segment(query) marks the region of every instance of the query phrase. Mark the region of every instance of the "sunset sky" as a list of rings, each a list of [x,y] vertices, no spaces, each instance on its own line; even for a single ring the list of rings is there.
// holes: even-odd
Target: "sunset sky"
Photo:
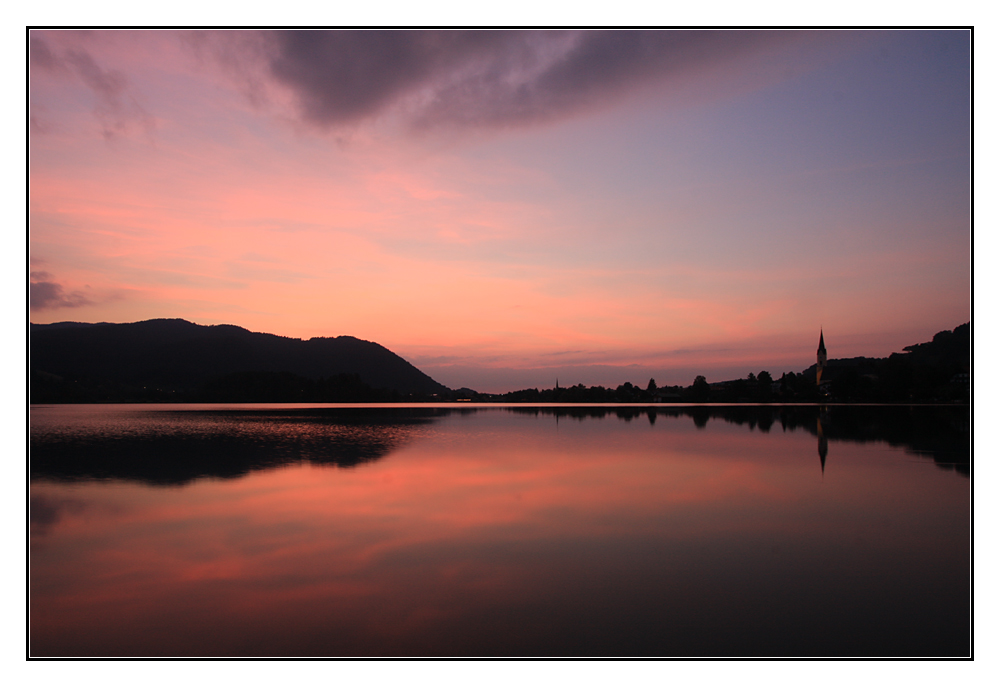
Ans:
[[[812,365],[821,326],[831,358],[885,355],[970,320],[970,33],[957,31],[488,32],[32,32],[30,39],[30,321],[128,322],[173,317],[301,338],[348,335],[381,343],[447,386],[495,392],[531,387],[633,383],[690,384],[697,373],[717,382],[766,369],[776,376]]]

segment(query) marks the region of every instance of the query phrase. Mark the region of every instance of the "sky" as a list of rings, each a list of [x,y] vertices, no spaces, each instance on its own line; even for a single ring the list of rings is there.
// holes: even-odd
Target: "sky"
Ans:
[[[32,31],[29,40],[29,241],[31,322],[129,322],[166,317],[303,338],[348,335],[381,343],[445,385],[494,392],[555,385],[690,384],[697,373],[715,382],[767,370],[776,376],[812,365],[821,326],[830,357],[885,356],[971,318],[970,139],[970,34],[966,31],[900,31],[348,32]]]

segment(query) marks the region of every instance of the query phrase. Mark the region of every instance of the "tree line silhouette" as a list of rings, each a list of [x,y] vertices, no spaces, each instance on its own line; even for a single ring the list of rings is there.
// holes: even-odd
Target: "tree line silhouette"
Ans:
[[[614,388],[582,385],[544,389],[531,388],[502,394],[470,394],[470,400],[489,402],[580,403],[796,403],[835,402],[858,403],[968,403],[970,390],[971,352],[970,322],[951,330],[939,332],[932,341],[905,347],[903,353],[893,353],[887,358],[831,359],[823,371],[823,384],[816,385],[816,365],[798,373],[786,372],[776,379],[769,371],[751,372],[744,378],[709,384],[705,376],[699,374],[689,386],[658,386],[652,377],[645,387],[627,382]]]

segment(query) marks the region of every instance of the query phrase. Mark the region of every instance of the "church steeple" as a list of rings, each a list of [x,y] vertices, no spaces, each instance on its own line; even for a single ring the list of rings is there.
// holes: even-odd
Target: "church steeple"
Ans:
[[[816,382],[818,386],[821,380],[822,374],[827,362],[827,353],[824,341],[822,327],[820,336],[819,345],[817,352],[817,361]]]

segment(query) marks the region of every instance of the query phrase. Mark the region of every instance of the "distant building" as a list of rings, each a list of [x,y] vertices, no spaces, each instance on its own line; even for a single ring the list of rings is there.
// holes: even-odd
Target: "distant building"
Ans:
[[[822,328],[817,353],[816,383],[818,387],[821,383],[822,375],[827,363],[827,352],[825,346]]]

